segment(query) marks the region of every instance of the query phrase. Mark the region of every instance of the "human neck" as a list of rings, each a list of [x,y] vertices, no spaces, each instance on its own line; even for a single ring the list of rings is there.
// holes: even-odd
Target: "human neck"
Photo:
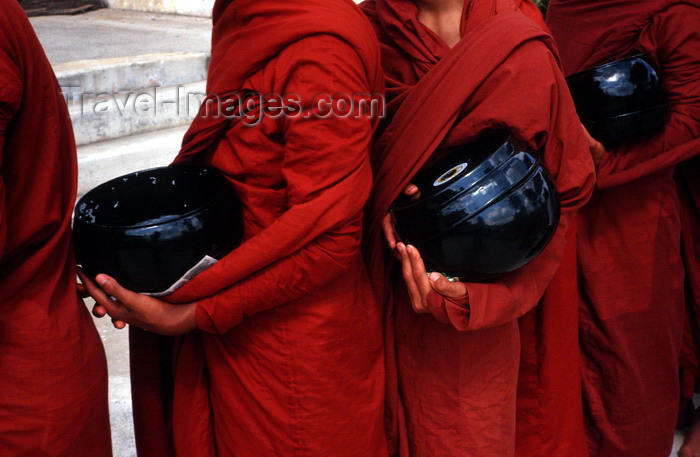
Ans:
[[[450,48],[454,47],[461,39],[460,27],[465,0],[414,0],[419,10],[418,18],[420,22],[437,34]]]

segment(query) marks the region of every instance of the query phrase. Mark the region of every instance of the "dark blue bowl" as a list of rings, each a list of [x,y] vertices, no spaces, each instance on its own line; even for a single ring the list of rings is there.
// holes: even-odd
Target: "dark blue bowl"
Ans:
[[[139,171],[111,180],[93,189],[81,198],[75,208],[73,234],[78,262],[91,277],[103,272],[112,276],[128,289],[139,292],[150,293],[160,292],[167,289],[206,256],[219,259],[239,245],[242,232],[242,224],[240,203],[229,182],[214,169],[178,166]]]
[[[657,73],[645,55],[636,55],[622,60],[607,63],[572,75],[566,78],[571,93],[580,119],[594,138],[606,144],[611,144],[628,138],[643,137],[655,132],[662,128],[665,122],[667,107],[663,98],[662,87]]]
[[[422,193],[418,200],[409,203],[405,197],[396,201],[393,210],[396,220],[396,230],[401,240],[418,248],[428,268],[469,281],[484,281],[517,269],[528,263],[544,249],[557,227],[560,214],[559,202],[552,179],[540,164],[538,155],[514,146],[511,142],[490,138],[466,145],[419,173],[413,180]]]

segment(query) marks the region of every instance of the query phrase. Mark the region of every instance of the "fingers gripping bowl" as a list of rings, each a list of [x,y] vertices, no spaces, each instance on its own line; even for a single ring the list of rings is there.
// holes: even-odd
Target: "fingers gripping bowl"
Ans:
[[[78,263],[92,277],[101,273],[111,275],[126,288],[137,292],[154,293],[166,290],[206,256],[219,259],[239,245],[242,232],[242,224],[240,203],[229,182],[214,169],[183,166],[173,166],[140,171],[119,177],[102,184],[83,196],[75,207],[73,232]]]
[[[414,202],[403,196],[394,203],[393,211],[396,221],[396,232],[404,242],[412,244],[418,248],[428,268],[468,281],[488,280],[521,267],[537,256],[545,247],[556,230],[560,214],[559,200],[551,177],[541,165],[537,154],[517,147],[501,138],[487,138],[461,147],[433,165],[420,172],[413,180],[420,190],[420,197]]]

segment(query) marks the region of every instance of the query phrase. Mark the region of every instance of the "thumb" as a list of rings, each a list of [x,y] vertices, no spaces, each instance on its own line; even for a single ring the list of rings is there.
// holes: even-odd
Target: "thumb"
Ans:
[[[99,274],[96,278],[96,280],[104,292],[117,299],[120,303],[130,302],[139,295],[123,287],[113,278],[104,274]]]
[[[116,302],[110,298],[109,293],[104,290],[95,283],[98,279],[92,280],[82,269],[78,269],[77,273],[89,294],[96,302],[95,308],[102,307],[106,312],[112,316],[116,315],[120,312],[120,308],[117,302]],[[107,275],[98,275],[101,280]]]
[[[451,282],[443,275],[433,271],[430,275],[430,282],[433,290],[443,296],[455,298],[463,296],[466,292],[464,284],[457,282]]]

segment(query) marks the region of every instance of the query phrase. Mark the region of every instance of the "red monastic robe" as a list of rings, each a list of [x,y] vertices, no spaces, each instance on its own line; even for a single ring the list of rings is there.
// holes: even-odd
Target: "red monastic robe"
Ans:
[[[679,165],[676,172],[676,180],[678,184],[681,201],[682,251],[686,277],[686,285],[685,289],[687,301],[686,309],[687,315],[683,345],[681,353],[681,396],[690,400],[696,392],[700,392],[700,155]]]
[[[611,150],[603,157],[598,170],[597,190],[589,204],[583,209],[579,223],[578,248],[581,291],[581,336],[584,359],[584,389],[590,450],[593,456],[628,457],[667,457],[671,449],[679,396],[678,366],[684,322],[684,272],[681,257],[681,228],[678,195],[673,177],[674,166],[700,152],[700,23],[700,3],[696,0],[611,0],[595,2],[584,0],[553,0],[549,7],[548,23],[559,45],[565,70],[569,74],[639,52],[645,52],[658,67],[669,105],[669,112],[664,130],[646,138],[631,140]]]
[[[523,14],[534,22],[544,30],[544,31],[549,32],[547,25],[541,11],[537,5],[533,1],[529,0],[512,0],[516,6]]]
[[[567,243],[559,269],[539,304],[519,319],[521,343],[521,357],[518,383],[516,417],[516,457],[562,456],[573,457],[587,457],[588,452],[584,442],[582,411],[578,330],[578,307],[569,305],[578,301],[576,255],[576,228],[574,223],[567,234]],[[544,30],[550,32],[539,8],[530,0],[514,0],[519,10]],[[562,301],[568,306],[561,306]]]
[[[167,441],[172,430],[175,455],[186,457],[298,457],[302,456],[381,457],[388,455],[383,427],[384,368],[380,310],[374,297],[360,250],[363,208],[372,184],[369,150],[374,122],[368,116],[313,115],[311,102],[319,94],[382,92],[379,49],[369,24],[351,0],[312,0],[301,2],[262,0],[217,1],[214,10],[213,48],[207,88],[211,95],[247,90],[267,94],[297,94],[303,107],[298,116],[265,117],[257,127],[200,114],[186,135],[177,163],[205,163],[217,168],[230,180],[243,204],[244,244],[168,298],[173,303],[196,302],[198,330],[179,339],[172,360],[164,362],[156,356],[168,340],[160,340],[161,347],[145,345],[148,335],[135,331],[133,358],[136,421],[139,456],[162,456],[174,448]],[[153,360],[173,368],[171,374],[146,365]]]
[[[0,308],[0,455],[11,457],[111,457],[111,443],[107,396],[107,366],[102,344],[88,311],[76,292],[76,271],[71,239],[71,218],[77,187],[77,159],[72,129],[66,106],[51,67],[25,14],[15,0],[0,0]]]
[[[418,22],[416,5],[408,0],[374,0],[362,4],[379,34],[389,97],[389,117],[375,148],[375,186],[371,206],[366,255],[380,295],[385,299],[385,332],[387,356],[387,416],[392,449],[405,457],[452,457],[456,456],[507,457],[515,453],[516,391],[519,370],[520,338],[517,319],[544,298],[547,307],[562,308],[570,334],[561,335],[561,380],[543,380],[568,386],[572,390],[552,400],[562,409],[565,433],[557,447],[543,439],[540,449],[579,449],[584,446],[580,399],[575,393],[579,383],[575,317],[575,276],[571,276],[571,259],[560,266],[565,251],[572,252],[566,241],[577,209],[584,204],[593,188],[593,165],[549,36],[515,9],[511,1],[478,0],[465,2],[461,41],[451,51],[433,32]],[[391,286],[392,261],[385,251],[378,226],[389,207],[417,171],[441,149],[467,143],[488,128],[508,128],[513,135],[541,152],[544,165],[553,175],[562,203],[562,219],[550,245],[530,264],[491,283],[467,283],[468,297],[448,301],[433,295],[433,315],[413,313],[402,279],[394,274]],[[526,404],[531,423],[540,423],[540,410]],[[550,372],[533,367],[527,384]],[[545,292],[555,275],[563,282]],[[541,397],[539,392],[529,392],[529,398]]]

